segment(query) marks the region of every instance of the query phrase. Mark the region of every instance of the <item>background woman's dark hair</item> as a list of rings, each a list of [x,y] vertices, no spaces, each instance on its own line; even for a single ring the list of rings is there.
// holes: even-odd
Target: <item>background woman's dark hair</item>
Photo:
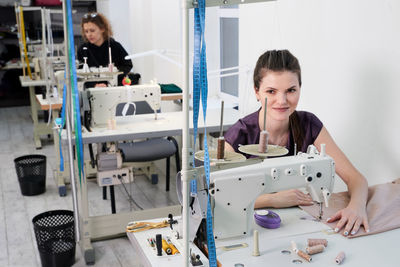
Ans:
[[[253,77],[255,90],[258,91],[261,81],[268,71],[279,72],[285,71],[289,71],[295,73],[298,77],[299,84],[301,87],[301,70],[300,65],[297,58],[287,50],[270,50],[261,55],[258,60],[255,67]],[[304,139],[304,132],[302,128],[296,111],[294,111],[289,118],[289,126],[291,130],[295,144],[297,144],[297,150],[302,152],[303,148],[302,147]]]
[[[86,42],[88,41],[86,37],[84,32],[83,25],[86,23],[91,22],[98,26],[100,29],[104,29],[103,36],[103,40],[108,40],[113,34],[111,26],[108,20],[103,14],[95,12],[90,12],[92,13],[87,13],[82,17],[81,26],[81,33],[84,40]]]

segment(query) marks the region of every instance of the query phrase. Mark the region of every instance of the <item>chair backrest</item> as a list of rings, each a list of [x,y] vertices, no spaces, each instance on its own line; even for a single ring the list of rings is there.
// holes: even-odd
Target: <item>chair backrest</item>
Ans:
[[[136,105],[129,105],[129,107],[126,113],[126,116],[129,116],[135,114],[139,115],[140,114],[147,114],[154,113],[153,109],[150,106],[146,101],[135,101],[134,104]],[[123,116],[122,112],[126,103],[121,103],[117,105],[116,110],[116,116]],[[158,110],[157,113],[160,113],[160,110]],[[135,108],[136,106],[136,111],[135,113]]]

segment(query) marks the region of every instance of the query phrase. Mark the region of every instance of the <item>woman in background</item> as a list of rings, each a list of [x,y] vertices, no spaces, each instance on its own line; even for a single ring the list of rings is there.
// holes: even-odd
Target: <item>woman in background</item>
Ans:
[[[86,13],[82,18],[81,25],[81,30],[82,36],[85,42],[78,48],[77,57],[80,62],[84,62],[84,57],[87,57],[87,63],[89,67],[107,67],[109,64],[109,46],[111,49],[111,54],[112,62],[116,68],[124,74],[118,76],[118,84],[121,84],[122,78],[129,73],[133,66],[131,60],[125,60],[125,58],[128,54],[121,44],[113,39],[111,25],[105,16],[99,13]]]

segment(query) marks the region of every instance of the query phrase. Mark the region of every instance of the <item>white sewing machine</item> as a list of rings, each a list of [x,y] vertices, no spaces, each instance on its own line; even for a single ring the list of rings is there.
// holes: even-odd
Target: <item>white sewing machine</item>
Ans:
[[[211,204],[213,215],[214,237],[220,239],[243,236],[252,232],[255,199],[263,193],[271,193],[294,188],[304,188],[308,191],[315,202],[319,203],[322,211],[322,202],[328,207],[328,201],[334,185],[335,171],[334,160],[325,153],[325,146],[322,145],[320,154],[314,146],[309,147],[307,153],[298,153],[298,155],[266,159],[259,161],[246,160],[247,165],[238,167],[226,165],[222,167],[227,169],[211,171],[210,178],[210,186]],[[196,170],[193,175],[197,181],[197,193],[190,211],[190,229],[189,240],[193,240],[199,225],[206,216],[207,198],[205,178],[201,170]],[[180,187],[176,189],[180,196]],[[179,235],[181,230],[178,226]],[[178,187],[181,183],[177,181]]]
[[[129,107],[129,105],[135,105],[134,102],[142,101],[146,101],[154,112],[155,114],[155,119],[157,119],[157,112],[161,107],[161,90],[159,85],[155,83],[149,83],[151,84],[146,84],[130,86],[104,87],[100,87],[90,88],[86,90],[86,94],[90,107],[89,106],[91,117],[91,127],[102,126],[107,125],[108,121],[115,120],[117,105],[121,103],[127,103],[122,111],[122,115],[124,115]]]

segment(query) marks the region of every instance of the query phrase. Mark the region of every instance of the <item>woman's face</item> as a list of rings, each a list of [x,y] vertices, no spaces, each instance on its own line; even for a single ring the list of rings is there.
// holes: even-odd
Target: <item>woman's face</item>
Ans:
[[[83,31],[87,40],[92,44],[99,46],[104,42],[103,33],[104,33],[104,29],[100,29],[97,25],[91,22],[88,22],[83,24]]]
[[[267,71],[261,81],[259,90],[256,90],[256,97],[261,102],[262,106],[261,112],[264,113],[265,97],[267,97],[267,120],[284,121],[288,120],[289,116],[295,111],[300,97],[300,87],[298,77],[296,73],[288,71],[277,72],[271,71]]]

